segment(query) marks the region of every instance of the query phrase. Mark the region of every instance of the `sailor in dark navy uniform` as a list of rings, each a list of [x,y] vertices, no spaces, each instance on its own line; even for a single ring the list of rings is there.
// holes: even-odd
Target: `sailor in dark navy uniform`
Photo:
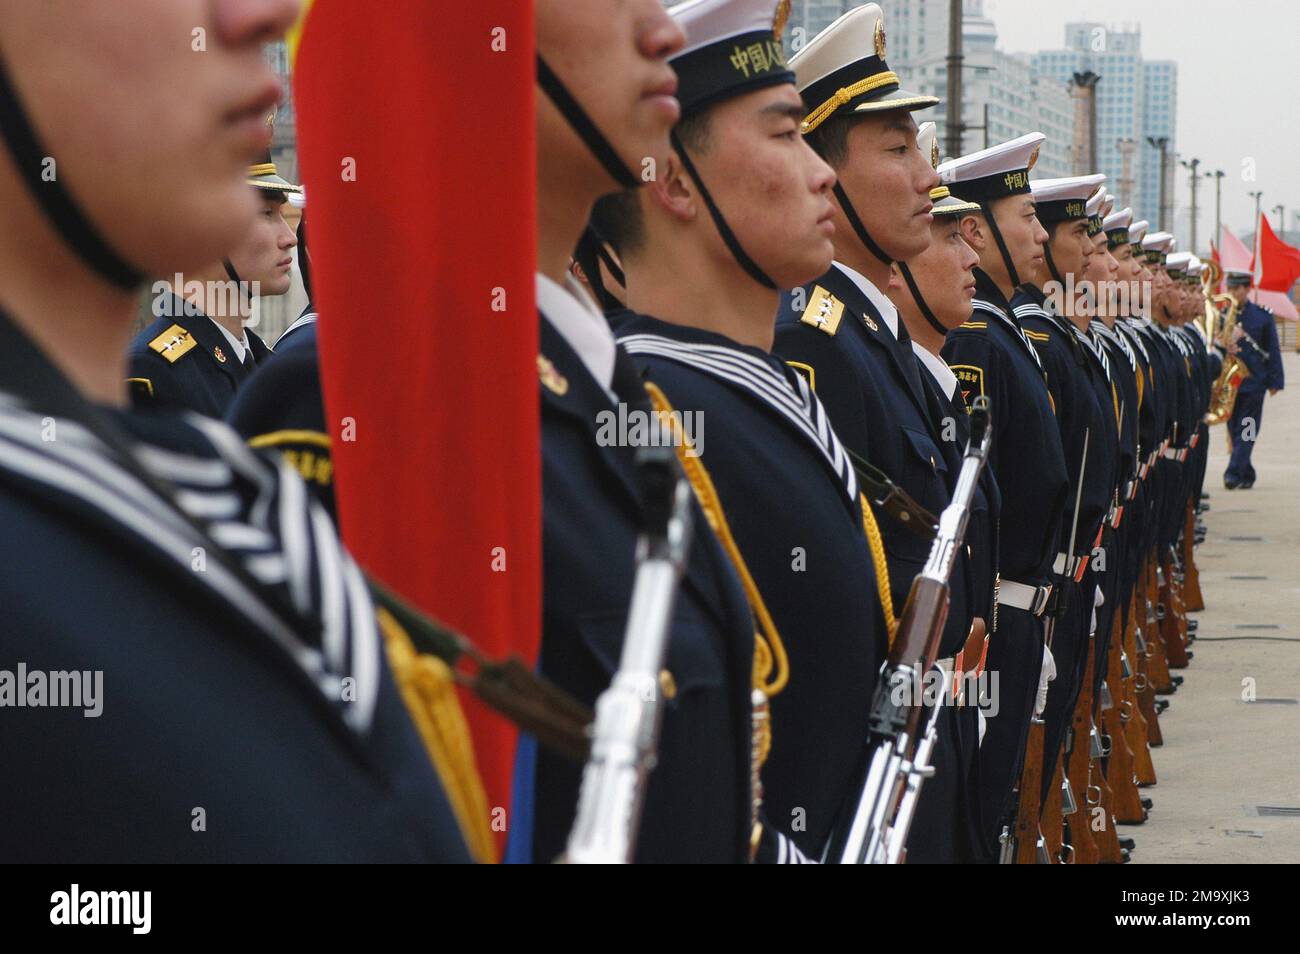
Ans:
[[[972,320],[949,334],[942,355],[956,375],[965,399],[988,395],[994,408],[1012,408],[1012,414],[994,414],[994,436],[990,462],[1003,498],[999,537],[999,583],[996,633],[989,646],[987,669],[1000,673],[1001,706],[997,716],[989,719],[980,754],[982,811],[986,829],[985,848],[988,859],[996,853],[998,838],[1008,815],[1024,752],[1029,724],[1053,670],[1045,652],[1042,616],[1050,597],[1052,566],[1059,547],[1059,527],[1067,505],[1068,483],[1064,455],[1040,358],[1012,312],[1008,301],[1019,283],[1036,279],[1042,262],[1041,246],[1048,237],[1035,218],[1028,174],[1044,135],[1035,133],[939,165],[939,175],[954,196],[981,204],[982,212],[962,217],[962,234],[980,256]]]
[[[1252,279],[1249,273],[1229,271],[1227,275],[1227,287],[1240,308],[1237,322],[1243,333],[1237,344],[1237,353],[1251,374],[1240,384],[1229,427],[1232,443],[1232,452],[1224,477],[1225,487],[1249,489],[1254,485],[1256,476],[1251,457],[1260,430],[1265,396],[1281,390],[1285,384],[1280,344],[1274,316],[1270,310],[1248,299]]]
[[[1090,341],[1078,330],[1095,308],[1096,294],[1083,282],[1094,244],[1093,219],[1099,234],[1101,221],[1090,204],[1100,205],[1105,176],[1099,174],[1031,182],[1037,217],[1050,236],[1043,248],[1045,264],[1041,282],[1025,281],[1012,299],[1013,312],[1041,357],[1060,433],[1070,487],[1060,533],[1060,546],[1054,562],[1053,599],[1047,613],[1054,621],[1051,646],[1056,672],[1044,715],[1043,793],[1045,798],[1075,705],[1089,650],[1096,589],[1090,560],[1113,500],[1114,460],[1118,434],[1108,373]],[[1072,539],[1074,551],[1066,553]]]
[[[943,436],[930,419],[925,389],[907,330],[886,294],[892,261],[922,253],[930,242],[929,190],[938,185],[929,150],[919,149],[912,112],[933,106],[939,100],[900,89],[885,61],[886,46],[884,18],[877,4],[864,4],[845,14],[806,44],[790,61],[808,115],[802,126],[808,143],[837,170],[834,263],[826,273],[782,296],[773,351],[807,377],[849,450],[868,461],[928,511],[938,515],[947,504],[955,474],[946,473]],[[913,580],[928,556],[929,542],[912,521],[904,523],[875,508],[887,552],[893,605],[900,613]],[[964,640],[970,621],[960,603],[949,613],[943,654],[950,657]],[[861,87],[867,90],[845,100],[837,91]],[[901,173],[897,149],[905,151]]]
[[[1,232],[21,221],[40,261],[87,293],[76,320],[86,335],[68,335],[57,296],[27,297],[0,316],[0,598],[6,613],[0,670],[94,674],[103,691],[95,705],[16,707],[7,681],[0,756],[7,778],[0,796],[0,858],[31,862],[467,861],[469,856],[447,793],[407,712],[383,652],[373,605],[361,574],[293,473],[246,449],[227,427],[202,415],[129,410],[125,349],[102,354],[104,337],[125,339],[145,270],[134,261],[145,249],[113,247],[64,189],[94,208],[105,207],[92,182],[41,182],[37,157],[50,154],[16,94],[17,87],[61,104],[38,117],[41,130],[59,129],[61,143],[96,110],[96,140],[119,198],[142,217],[126,231],[154,230],[150,269],[171,270],[183,257],[215,255],[238,220],[242,202],[223,221],[160,225],[149,203],[220,208],[240,190],[238,177],[189,173],[198,162],[182,162],[156,179],[123,183],[122,167],[145,168],[150,150],[131,137],[146,118],[120,98],[95,99],[105,56],[68,57],[80,65],[49,80],[36,72],[15,85],[0,62]],[[236,31],[212,31],[211,86],[233,101],[150,100],[166,116],[188,111],[200,129],[220,129],[239,113],[239,91],[275,83],[269,68],[246,76],[247,64],[259,64],[258,46],[292,24],[292,6],[262,6]],[[188,51],[136,63],[139,82],[164,89]],[[147,32],[180,27],[125,17],[116,44],[140,46]],[[51,43],[89,43],[85,29],[68,37],[39,14],[28,26]],[[193,161],[211,143],[181,136],[168,155]],[[0,273],[6,302],[12,283],[40,289],[41,274]],[[33,197],[65,214],[12,218]],[[78,97],[50,97],[51,83],[76,90]],[[0,27],[6,47],[14,39],[8,19]]]
[[[543,621],[539,671],[585,703],[592,704],[617,671],[632,593],[641,510],[634,436],[618,431],[618,416],[651,414],[649,398],[630,358],[618,347],[603,315],[567,271],[568,261],[587,223],[589,206],[575,216],[571,186],[548,186],[545,175],[540,179],[538,302],[540,335],[537,364],[542,418],[543,567]],[[654,771],[649,779],[635,858],[648,862],[746,862],[757,851],[752,767],[754,630],[743,588],[701,511],[696,511],[687,571],[677,594],[667,654],[658,689],[665,708]],[[638,20],[636,41],[609,48],[595,63],[560,44],[585,44],[581,31],[552,25],[553,46],[539,51],[549,66],[540,73],[542,114],[554,105],[579,135],[557,122],[539,124],[540,163],[581,171],[591,186],[586,201],[640,181],[625,165],[633,157],[666,152],[670,121],[634,140],[622,112],[587,116],[576,92],[633,66],[667,72],[666,58],[682,48],[681,30],[657,9]],[[549,862],[562,852],[574,820],[583,768],[552,754],[525,737],[517,761],[508,859]],[[616,149],[605,129],[624,130]],[[771,856],[791,860],[788,843]],[[767,38],[771,39],[772,3],[766,9]],[[562,4],[550,16],[563,19]]]
[[[930,191],[934,207],[930,246],[922,253],[893,266],[896,276],[890,283],[891,295],[923,371],[922,378],[930,400],[930,422],[941,435],[950,431],[952,439],[939,441],[944,471],[953,482],[961,466],[962,449],[969,437],[967,410],[956,377],[940,356],[947,332],[969,320],[975,291],[973,270],[980,259],[960,235],[960,216],[980,210],[978,205],[953,198],[945,186]],[[908,862],[972,862],[984,858],[977,764],[983,716],[969,687],[960,699],[951,699],[941,716],[934,761],[936,776],[925,784],[909,840]],[[940,664],[952,673],[978,673],[995,622],[993,603],[997,566],[997,527],[1001,501],[991,469],[985,466],[974,494],[965,539],[952,573],[950,614],[985,620],[986,639],[947,648]],[[938,164],[935,123],[925,122],[918,132],[918,146]]]
[[[1089,336],[1106,356],[1120,410],[1119,417],[1116,501],[1108,518],[1113,534],[1113,549],[1108,549],[1108,560],[1102,577],[1104,600],[1098,614],[1095,659],[1105,659],[1111,639],[1123,633],[1127,625],[1132,595],[1138,573],[1134,531],[1138,527],[1145,496],[1141,496],[1139,426],[1145,382],[1137,350],[1120,329],[1121,319],[1133,308],[1140,279],[1140,266],[1136,263],[1131,233],[1133,210],[1126,208],[1106,216],[1102,222],[1108,251],[1116,262],[1115,293],[1108,296],[1089,326]]]
[[[297,239],[280,214],[287,194],[301,189],[278,175],[268,152],[249,168],[248,184],[256,190],[261,208],[241,244],[217,267],[154,283],[153,313],[156,319],[138,334],[130,346],[131,375],[128,380],[135,406],[193,410],[211,417],[223,418],[236,392],[271,352],[249,324],[258,296],[283,295],[290,285],[291,251]],[[205,314],[205,307],[217,313]]]
[[[887,638],[855,468],[810,383],[770,351],[779,289],[824,272],[833,255],[827,228],[833,171],[805,145],[798,131],[804,110],[773,32],[772,0],[705,0],[676,7],[691,43],[675,60],[684,117],[674,132],[675,150],[651,188],[601,201],[601,223],[623,261],[629,312],[617,321],[619,341],[643,370],[660,406],[704,426],[693,445],[698,470],[691,482],[710,505],[711,520],[740,570],[759,625],[756,689],[771,699],[771,740],[761,769],[766,820],[808,856],[820,857],[836,825],[845,821],[866,748],[868,710]],[[747,71],[732,67],[735,48],[772,51]]]

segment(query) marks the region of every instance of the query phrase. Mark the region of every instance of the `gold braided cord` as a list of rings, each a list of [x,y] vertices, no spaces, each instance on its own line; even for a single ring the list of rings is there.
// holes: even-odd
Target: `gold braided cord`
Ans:
[[[898,622],[894,614],[889,574],[881,535],[869,502],[865,494],[860,494],[860,502],[863,515],[863,527],[868,540],[875,571],[877,588],[887,627],[889,645],[891,648],[896,635]]]
[[[490,827],[490,815],[486,793],[479,775],[468,725],[460,705],[451,669],[440,659],[417,652],[403,626],[386,610],[378,607],[376,614],[385,642],[388,657],[405,705],[433,763],[472,857],[483,864],[496,861],[496,847]]]
[[[801,133],[806,134],[814,130],[839,109],[855,98],[887,85],[900,83],[897,74],[892,71],[884,71],[846,87],[840,88],[827,100],[807,114],[801,126]]]
[[[677,456],[712,529],[740,577],[749,605],[760,630],[755,633],[755,643],[752,687],[770,698],[781,692],[789,681],[789,665],[786,651],[776,626],[731,532],[716,488],[698,455],[689,453],[693,448],[688,437],[682,432],[672,407],[661,389],[651,382],[643,383],[662,422],[666,422],[672,431]]]

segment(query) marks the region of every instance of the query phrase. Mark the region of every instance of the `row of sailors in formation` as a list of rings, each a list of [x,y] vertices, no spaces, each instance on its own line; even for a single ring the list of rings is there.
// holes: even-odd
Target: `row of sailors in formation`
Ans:
[[[619,157],[636,153],[614,111],[586,113],[582,69],[543,71],[539,147],[545,163],[590,170],[592,218],[564,216],[573,199],[539,182],[540,255],[576,245],[569,271],[540,268],[537,283],[544,467],[544,628],[539,671],[588,704],[608,685],[619,654],[635,567],[638,503],[633,448],[598,439],[596,422],[610,410],[694,412],[704,422],[691,479],[710,513],[698,517],[661,683],[665,714],[636,856],[642,861],[817,861],[839,824],[862,758],[873,685],[933,532],[917,514],[940,514],[954,491],[974,397],[991,400],[994,442],[951,584],[951,604],[936,666],[979,674],[991,691],[943,713],[936,776],[927,783],[908,847],[911,860],[992,861],[1013,815],[1030,720],[1044,719],[1045,786],[1061,756],[1088,662],[1125,624],[1144,562],[1178,542],[1188,501],[1199,500],[1206,448],[1202,419],[1223,352],[1199,333],[1201,263],[1113,202],[1100,175],[1031,180],[1039,132],[939,164],[934,125],[912,118],[938,100],[903,89],[887,65],[883,12],[873,3],[849,11],[786,61],[771,0],[691,0],[667,11],[680,34],[659,51],[676,71],[681,114],[656,113],[660,136],[673,135],[653,183],[610,194],[637,181]],[[183,405],[227,418],[255,445],[282,449],[331,508],[330,431],[321,405],[313,313],[304,315],[274,350],[180,307],[141,334],[134,349],[133,381],[138,402]],[[575,812],[581,769],[525,738],[519,756],[510,857],[545,860],[560,854]],[[261,187],[273,203],[295,188],[262,167]],[[989,628],[982,645],[967,640],[974,618]],[[650,9],[640,31],[669,30]],[[753,732],[756,707],[770,727]]]

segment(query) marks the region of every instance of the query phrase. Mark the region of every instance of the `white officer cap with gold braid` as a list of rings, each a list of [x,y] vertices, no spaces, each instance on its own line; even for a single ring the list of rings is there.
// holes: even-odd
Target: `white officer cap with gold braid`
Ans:
[[[789,13],[790,0],[695,0],[689,0],[669,8],[668,13],[686,33],[686,47],[669,61],[679,79],[678,97],[684,117],[691,116],[722,100],[779,83],[794,83],[795,77],[786,60],[780,37]]]
[[[899,77],[885,64],[886,38],[883,13],[878,4],[866,3],[842,15],[823,30],[791,58],[790,64],[796,73],[798,89],[808,111],[803,126],[803,133],[810,133],[834,114],[857,115],[900,109],[910,111],[932,107],[939,102],[937,97],[915,93],[900,88]]]
[[[1087,200],[1105,180],[1107,176],[1100,174],[1034,180],[1029,184],[1035,201],[1037,217],[1044,226],[1066,221],[1083,219],[1087,217],[1086,208]]]
[[[932,204],[932,214],[936,216],[957,216],[981,211],[980,206],[976,203],[963,200],[952,196],[948,188],[941,185],[931,190],[929,194]],[[929,156],[933,167],[937,168],[939,161],[936,124],[930,120],[919,126],[917,136],[918,146],[924,155]]]
[[[1009,196],[1025,194],[1031,191],[1029,172],[1036,160],[1039,148],[1046,138],[1041,132],[1032,132],[1014,139],[940,164],[937,169],[942,184],[950,186],[951,193],[969,201],[984,203]]]

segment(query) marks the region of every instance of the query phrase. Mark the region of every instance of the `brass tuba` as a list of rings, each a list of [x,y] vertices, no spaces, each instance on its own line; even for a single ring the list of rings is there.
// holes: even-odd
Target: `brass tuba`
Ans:
[[[1232,335],[1237,321],[1238,305],[1231,295],[1214,292],[1221,274],[1219,267],[1213,263],[1209,263],[1209,267],[1205,268],[1203,278],[1206,301],[1204,325],[1207,340],[1212,346],[1215,341],[1221,341],[1225,347],[1232,341]],[[1231,417],[1240,385],[1249,374],[1248,368],[1236,356],[1225,351],[1222,368],[1212,388],[1210,404],[1205,420],[1210,426],[1223,423]]]

